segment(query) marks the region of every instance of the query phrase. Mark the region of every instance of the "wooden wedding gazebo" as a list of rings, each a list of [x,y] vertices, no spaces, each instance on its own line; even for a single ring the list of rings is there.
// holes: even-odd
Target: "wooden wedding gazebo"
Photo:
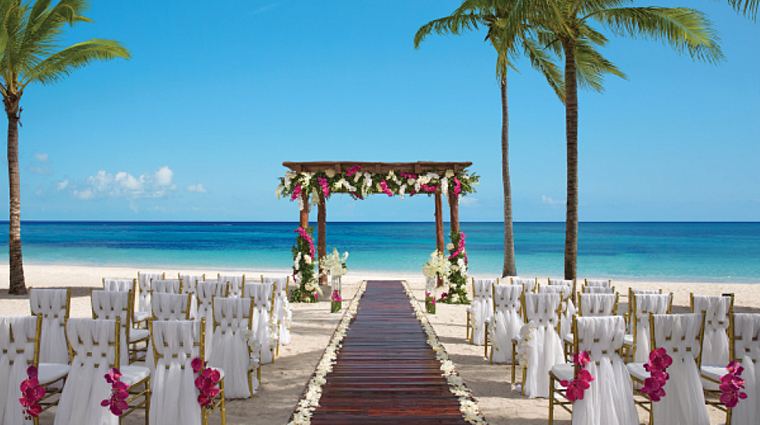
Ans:
[[[326,200],[332,193],[348,193],[358,200],[369,194],[380,194],[410,196],[421,194],[434,196],[435,202],[436,245],[438,251],[444,252],[445,246],[443,228],[442,203],[442,194],[447,195],[450,211],[451,233],[459,234],[458,196],[473,192],[472,184],[477,184],[478,175],[466,173],[466,168],[473,164],[469,162],[393,162],[317,161],[319,162],[283,162],[283,166],[291,170],[281,181],[281,186],[278,190],[278,195],[289,195],[292,200],[298,200],[300,208],[299,228],[307,229],[309,225],[310,196],[317,196],[318,216],[318,257],[323,258],[326,254]],[[324,176],[317,178],[317,184],[311,180],[316,176]],[[307,188],[302,187],[305,180]],[[353,187],[353,183],[362,187]]]

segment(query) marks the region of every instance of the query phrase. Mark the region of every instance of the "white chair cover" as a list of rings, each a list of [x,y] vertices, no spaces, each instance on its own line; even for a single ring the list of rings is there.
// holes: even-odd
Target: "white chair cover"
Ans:
[[[245,283],[243,293],[245,298],[252,298],[254,302],[252,329],[258,342],[261,344],[261,364],[267,364],[272,363],[274,355],[274,349],[277,343],[276,322],[272,321],[269,297],[272,292],[273,284],[271,283]]]
[[[159,356],[155,364],[155,370],[152,374],[151,379],[150,423],[166,425],[201,425],[201,408],[197,400],[199,392],[194,383],[196,377],[191,366],[191,360],[199,355],[198,350],[193,344],[200,344],[200,323],[195,321],[165,321],[152,323],[152,339]]]
[[[153,279],[151,282],[151,288],[154,293],[159,293],[180,294],[181,280],[177,279]]]
[[[549,281],[549,285],[569,285],[572,289],[573,281],[573,280],[558,279],[554,279],[550,278],[547,280]]]
[[[729,361],[729,340],[727,331],[729,323],[729,313],[731,301],[731,297],[715,296],[707,296],[693,295],[693,311],[705,315],[704,333],[702,351],[702,357],[701,362],[704,364],[727,364]]]
[[[578,312],[571,298],[572,296],[572,281],[564,280],[554,280],[553,284],[539,286],[539,293],[557,293],[562,295],[562,317],[560,333],[563,336],[570,335],[572,331],[572,317]]]
[[[69,360],[65,334],[65,320],[69,312],[69,291],[65,289],[47,289],[31,288],[30,293],[30,307],[33,315],[41,314],[43,319],[39,355],[39,363],[68,364]]]
[[[249,347],[245,335],[251,328],[251,298],[214,298],[213,303],[214,325],[212,355],[209,359],[209,366],[225,370],[225,398],[247,398],[251,396],[248,383],[248,373],[250,366],[250,358]],[[258,383],[254,376],[253,388],[255,393]]]
[[[536,294],[528,293],[525,296],[525,311],[527,322],[533,321],[536,327],[531,332],[530,338],[533,342],[528,361],[524,391],[529,398],[549,397],[549,384],[548,373],[555,364],[565,363],[565,357],[562,342],[556,330],[557,325],[560,319],[557,312],[561,302],[561,294],[553,293]]]
[[[189,314],[190,294],[179,294],[154,292],[152,295],[151,306],[151,310],[154,320],[188,320]]]
[[[473,284],[473,288],[474,292],[471,304],[467,309],[470,314],[470,318],[472,330],[472,343],[475,345],[483,345],[485,342],[485,322],[491,320],[493,316],[493,296],[492,292],[493,284],[497,281],[494,279],[474,279]]]
[[[614,289],[610,287],[596,286],[583,286],[582,291],[584,292],[582,293],[593,294],[612,294],[614,293]]]
[[[195,294],[197,290],[197,286],[198,282],[205,280],[205,275],[179,275],[179,277],[182,282],[182,293],[191,294]]]
[[[522,317],[520,313],[522,289],[522,285],[512,285],[498,284],[494,286],[494,295],[493,299],[494,309],[493,322],[489,329],[493,329],[491,340],[492,348],[492,363],[503,364],[511,362],[511,343],[512,339],[519,336],[520,329],[523,324]]]
[[[579,294],[580,298],[579,306],[581,311],[580,314],[585,317],[594,316],[610,316],[615,314],[615,306],[617,295],[613,294],[597,294],[584,293]]]
[[[121,321],[120,340],[120,363],[123,365],[129,365],[127,337],[129,337],[130,323],[128,320],[129,310],[129,299],[131,296],[131,292],[117,291],[93,290],[91,294],[91,300],[93,315],[94,319],[107,320],[114,320],[118,317]]]
[[[511,280],[511,284],[516,285],[522,285],[524,292],[534,292],[536,285],[536,278],[522,278],[512,277]]]
[[[754,313],[736,313],[734,317],[734,333],[736,337],[734,341],[734,357],[740,359],[744,371],[741,376],[745,381],[745,391],[748,395],[747,399],[741,400],[733,410],[731,425],[756,425],[760,414],[760,368],[757,363],[760,359],[760,314]]]
[[[572,425],[639,425],[639,418],[633,399],[632,381],[625,365],[617,352],[622,346],[625,333],[625,323],[621,316],[577,317],[578,350],[589,352],[591,362],[585,366],[594,379],[584,394],[584,398],[573,403]]]
[[[292,321],[292,310],[288,298],[287,289],[288,277],[268,277],[264,276],[262,280],[266,283],[272,283],[274,286],[274,306],[273,313],[275,322],[279,324],[279,343],[282,345],[288,345],[291,340],[290,325]]]
[[[233,298],[238,298],[242,297],[242,287],[245,280],[245,275],[223,275],[219,274],[218,277],[218,283],[227,283],[229,287],[228,290],[228,297]]]
[[[611,281],[606,279],[599,280],[587,279],[584,281],[586,282],[585,286],[594,287],[602,287],[611,288]]]
[[[198,309],[196,315],[196,320],[199,321],[203,318],[206,318],[206,327],[204,330],[206,336],[205,341],[205,350],[206,358],[212,358],[212,353],[213,317],[212,298],[217,297],[219,298],[226,297],[227,291],[227,284],[208,281],[200,281],[197,285],[196,295],[198,300]]]
[[[653,403],[654,425],[710,425],[699,369],[696,360],[700,352],[700,332],[703,322],[703,314],[654,314],[654,337],[657,347],[664,347],[673,359],[673,364],[666,370],[670,377],[664,388],[666,394],[659,402]]]
[[[118,278],[112,279],[108,279],[104,278],[103,281],[104,286],[103,289],[107,291],[134,291],[136,290],[135,285],[135,279],[122,279]]]
[[[54,425],[115,425],[119,424],[119,418],[111,413],[107,407],[101,407],[101,401],[109,397],[111,392],[111,385],[103,378],[115,362],[116,344],[116,325],[115,320],[69,319],[67,325],[67,334],[68,340],[76,354],[72,361],[71,368],[56,411]]]
[[[33,365],[35,347],[37,342],[37,330],[38,316],[0,316],[0,424],[32,424],[33,422],[24,420],[23,410],[19,401],[21,383],[28,378],[26,371],[29,365]]]
[[[636,323],[636,344],[634,362],[647,362],[649,359],[649,354],[651,350],[650,325],[649,314],[652,313],[659,315],[666,314],[671,303],[671,294],[646,294],[634,293],[636,309],[635,313]]]
[[[138,312],[151,312],[151,293],[152,289],[151,282],[152,279],[164,279],[164,273],[138,273],[138,284],[139,288],[138,307]]]

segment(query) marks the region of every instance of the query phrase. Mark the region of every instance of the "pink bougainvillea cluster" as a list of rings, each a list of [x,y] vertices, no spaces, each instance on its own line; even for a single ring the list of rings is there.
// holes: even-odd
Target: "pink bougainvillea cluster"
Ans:
[[[380,184],[380,187],[382,191],[390,197],[394,196],[393,195],[393,192],[389,189],[386,181],[384,180],[382,180]]]
[[[747,394],[739,390],[746,388],[744,386],[745,381],[740,376],[744,369],[736,360],[730,362],[726,368],[728,373],[720,378],[721,384],[719,388],[723,393],[720,398],[720,402],[724,404],[728,408],[734,408],[738,403],[740,399],[747,399]]]
[[[129,407],[128,403],[126,401],[129,395],[128,391],[129,385],[120,381],[122,375],[119,369],[113,367],[104,377],[107,382],[112,385],[111,394],[110,398],[102,401],[100,406],[108,407],[111,413],[116,416],[122,416]]]
[[[461,183],[455,176],[454,178],[455,186],[453,190],[453,193],[455,197],[458,197],[461,192]]]
[[[305,239],[309,245],[310,251],[310,255],[313,257],[315,253],[315,250],[312,237],[302,228],[298,227],[294,232],[298,233],[301,237]]]
[[[644,365],[645,370],[650,372],[650,378],[645,378],[644,385],[639,391],[643,394],[648,395],[652,402],[659,402],[666,394],[664,390],[664,386],[669,378],[669,374],[665,371],[673,362],[672,358],[667,354],[667,350],[663,347],[651,351],[649,355],[649,362]]]
[[[420,186],[423,191],[430,193],[436,192],[439,188],[439,186],[435,186],[423,184],[420,185]]]
[[[570,381],[563,380],[559,383],[566,388],[566,398],[572,402],[584,399],[584,391],[590,387],[590,383],[595,379],[585,367],[590,361],[590,357],[587,351],[582,351],[582,352],[574,354],[573,359],[574,363],[580,367],[574,379]]]
[[[329,197],[330,193],[329,185],[327,179],[325,178],[320,178],[322,177],[318,178],[318,181],[322,189],[322,193],[323,193],[325,197]]]
[[[415,174],[411,174],[403,172],[400,172],[399,174],[402,178],[409,179],[415,179],[415,180],[419,177]]]
[[[349,177],[356,173],[361,171],[361,165],[356,165],[352,167],[345,173],[346,178],[347,177]]]
[[[206,366],[206,362],[202,361],[196,357],[191,361],[191,365],[195,374],[199,374],[195,381],[195,385],[200,392],[197,401],[203,407],[208,405],[214,400],[212,399],[222,391],[215,385],[220,381],[221,377],[220,372]]]
[[[302,191],[301,185],[299,182],[295,187],[291,196],[291,201],[295,200],[301,195]]]
[[[19,401],[24,409],[24,415],[27,420],[38,417],[42,410],[39,402],[46,394],[46,389],[40,386],[37,378],[38,374],[37,368],[33,365],[30,365],[27,370],[28,379],[24,380],[21,384],[20,388],[22,395]]]
[[[465,264],[468,264],[468,260],[466,251],[463,250],[465,250],[465,241],[466,237],[465,233],[460,231],[459,234],[461,237],[456,251],[455,251],[450,255],[449,259],[453,259],[457,258],[458,255],[464,251],[464,255]]]

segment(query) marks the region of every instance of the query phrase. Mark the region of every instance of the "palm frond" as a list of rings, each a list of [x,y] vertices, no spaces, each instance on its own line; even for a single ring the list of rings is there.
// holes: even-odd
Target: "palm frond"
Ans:
[[[737,12],[741,13],[751,19],[756,20],[757,16],[757,12],[760,4],[760,0],[728,0],[729,5],[731,5]]]
[[[482,24],[482,16],[470,13],[464,14],[454,14],[450,16],[438,19],[430,22],[422,26],[415,35],[414,40],[414,45],[417,49],[421,42],[430,34],[435,33],[440,35],[445,34],[457,34],[469,30],[478,30],[478,24]]]
[[[118,58],[127,59],[131,57],[129,51],[120,43],[116,41],[103,39],[95,39],[75,44],[54,54],[42,61],[35,67],[33,72],[25,76],[22,83],[22,87],[32,82],[38,82],[44,84],[50,84],[58,81],[69,74],[75,69],[80,68],[96,60],[110,60]]]
[[[614,32],[620,34],[626,34],[632,37],[643,37],[649,39],[666,41],[679,53],[687,52],[694,58],[714,63],[724,59],[719,43],[719,38],[711,23],[701,11],[685,8],[631,7],[595,11],[590,17],[604,25]]]
[[[603,82],[605,74],[612,74],[627,80],[627,76],[618,69],[616,65],[607,59],[602,55],[586,40],[578,40],[576,43],[575,55],[576,71],[576,78],[579,88],[584,89],[588,89],[599,92],[604,92]]]
[[[524,56],[528,58],[532,66],[544,76],[550,86],[561,101],[564,102],[565,96],[563,73],[560,67],[553,61],[549,50],[542,48],[539,42],[531,37],[523,40],[522,44]]]

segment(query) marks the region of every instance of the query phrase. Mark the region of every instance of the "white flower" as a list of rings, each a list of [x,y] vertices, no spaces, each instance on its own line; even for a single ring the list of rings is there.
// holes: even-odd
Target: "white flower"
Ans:
[[[415,185],[416,181],[414,180],[416,179],[410,178],[407,180],[407,184],[410,186],[411,186]]]
[[[453,243],[448,243],[446,246],[447,250],[452,251],[454,250],[455,246]]]
[[[315,290],[315,286],[313,282],[310,281],[305,284],[304,287],[307,291],[311,291],[310,292]]]
[[[372,176],[369,172],[365,172],[364,174],[365,182],[365,186],[367,187],[371,187],[372,181]]]
[[[455,271],[459,271],[460,267],[457,265],[452,265],[450,268],[451,270],[457,272]]]
[[[304,259],[306,263],[307,264],[311,265],[313,260],[312,261],[312,257],[310,255],[306,255],[305,254]]]
[[[354,182],[358,182],[359,180],[362,176],[362,174],[357,172],[357,173],[354,174],[354,179],[353,177]]]
[[[329,169],[325,170],[325,173],[328,178],[331,178],[335,176],[335,170],[333,169]]]
[[[376,187],[376,188],[378,192],[382,192],[382,188],[379,182],[378,184],[377,182]]]
[[[276,193],[275,193],[277,198],[279,199],[280,198],[283,187],[283,185],[281,184],[277,186]]]
[[[286,174],[286,178],[290,179],[295,178],[297,174],[293,171],[287,171]]]
[[[455,176],[455,174],[453,170],[450,169],[445,172],[445,177],[450,178],[451,178]]]

